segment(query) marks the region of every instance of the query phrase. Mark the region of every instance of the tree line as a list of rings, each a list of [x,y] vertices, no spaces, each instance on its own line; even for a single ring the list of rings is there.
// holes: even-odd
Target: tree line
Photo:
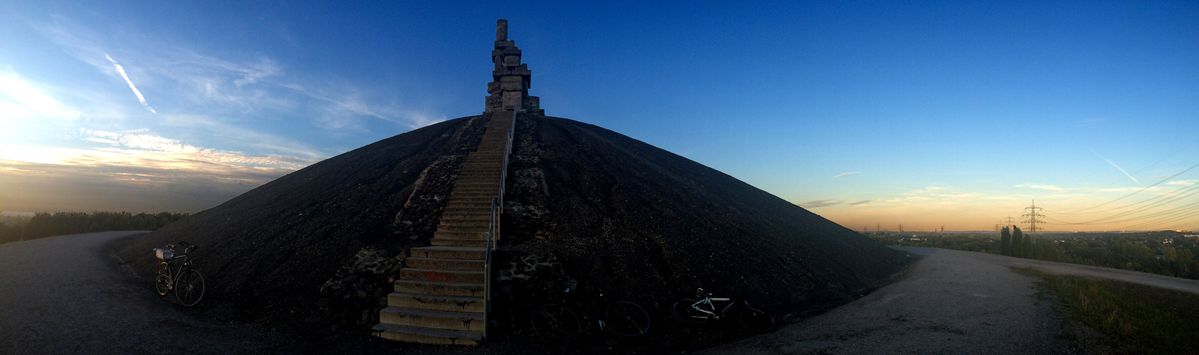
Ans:
[[[67,212],[58,212],[52,213],[42,212],[36,214],[21,222],[14,222],[13,218],[6,219],[9,223],[0,223],[0,244],[8,242],[41,238],[49,236],[117,230],[155,230],[187,216],[187,213],[178,213],[162,212],[154,214],[142,213],[134,214],[127,212],[97,212],[89,213]]]
[[[1006,226],[1001,230],[1000,249],[1000,253],[1004,255],[1017,257],[1032,258],[1035,249],[1034,247],[1035,243],[1032,235],[1023,235],[1022,230],[1016,226],[1011,226],[1011,230]]]

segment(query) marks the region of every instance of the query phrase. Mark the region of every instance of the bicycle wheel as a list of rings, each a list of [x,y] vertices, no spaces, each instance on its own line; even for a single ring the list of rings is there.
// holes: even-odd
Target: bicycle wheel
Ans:
[[[609,305],[605,315],[607,328],[613,333],[619,336],[630,337],[634,337],[643,335],[647,333],[651,325],[651,319],[648,313],[640,306],[635,303],[628,301],[620,301]]]
[[[204,295],[205,289],[205,283],[201,274],[197,271],[193,269],[188,269],[181,272],[177,280],[175,287],[175,295],[180,304],[190,307],[195,305],[201,300]]]
[[[170,265],[166,262],[160,262],[155,278],[155,288],[157,293],[161,296],[165,296],[171,289],[171,284]]]
[[[771,330],[775,325],[775,321],[773,317],[760,310],[749,308],[744,308],[737,314],[737,322],[743,329],[750,332],[759,333],[765,332]]]
[[[581,335],[582,331],[582,324],[578,316],[574,311],[562,304],[548,304],[540,307],[533,312],[531,320],[533,329],[537,336],[544,341],[557,344],[563,344],[571,342]]]
[[[675,302],[672,306],[672,315],[675,320],[684,324],[695,325],[701,324],[705,322],[709,319],[709,316],[692,307],[696,303],[695,299],[686,298]]]

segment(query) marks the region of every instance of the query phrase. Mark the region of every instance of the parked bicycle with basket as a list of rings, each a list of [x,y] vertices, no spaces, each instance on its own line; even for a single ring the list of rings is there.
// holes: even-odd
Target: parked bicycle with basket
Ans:
[[[711,293],[706,291],[702,288],[698,288],[696,292],[696,298],[684,298],[674,303],[671,308],[673,317],[682,324],[697,325],[713,320],[733,318],[742,329],[752,332],[764,332],[771,329],[776,325],[773,317],[763,311],[752,306],[744,299],[736,300],[732,298],[723,298],[713,297]]]
[[[647,334],[651,325],[650,315],[639,305],[630,301],[619,301],[605,304],[602,310],[594,306],[589,307],[573,300],[571,287],[566,287],[563,302],[543,305],[532,312],[532,328],[539,338],[549,343],[565,344],[573,341],[586,332],[586,324],[593,324],[601,331],[606,331],[621,337],[637,337]],[[601,303],[605,299],[603,293],[598,293]],[[591,311],[580,314],[578,310]]]
[[[165,296],[173,290],[179,303],[189,307],[198,304],[203,297],[205,290],[205,283],[201,273],[193,268],[189,253],[198,249],[196,245],[189,245],[185,242],[179,243],[185,246],[183,252],[177,254],[175,244],[169,244],[164,248],[154,248],[155,257],[160,261],[155,278],[155,284],[156,290],[160,296]]]

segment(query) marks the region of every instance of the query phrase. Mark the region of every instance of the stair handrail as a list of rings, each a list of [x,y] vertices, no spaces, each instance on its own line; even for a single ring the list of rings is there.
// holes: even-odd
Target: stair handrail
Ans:
[[[483,315],[484,326],[483,331],[483,340],[486,340],[490,328],[489,321],[491,298],[491,272],[492,254],[499,236],[500,228],[500,220],[502,213],[504,191],[505,193],[506,176],[508,161],[512,146],[513,137],[519,110],[513,110],[512,122],[507,131],[506,136],[503,159],[500,168],[501,172],[498,195],[494,197],[491,202],[488,231],[486,238],[484,275],[485,273],[484,297],[485,309]]]

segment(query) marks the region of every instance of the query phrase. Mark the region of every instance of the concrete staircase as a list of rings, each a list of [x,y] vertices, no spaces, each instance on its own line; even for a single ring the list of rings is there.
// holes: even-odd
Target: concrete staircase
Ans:
[[[380,323],[373,327],[375,335],[390,340],[430,344],[477,345],[486,336],[489,280],[488,247],[499,240],[499,212],[492,209],[494,200],[502,206],[503,183],[515,114],[512,110],[486,113],[487,126],[477,150],[468,155],[454,186],[430,246],[413,248],[394,284],[394,292],[388,296],[388,306],[379,312]]]

